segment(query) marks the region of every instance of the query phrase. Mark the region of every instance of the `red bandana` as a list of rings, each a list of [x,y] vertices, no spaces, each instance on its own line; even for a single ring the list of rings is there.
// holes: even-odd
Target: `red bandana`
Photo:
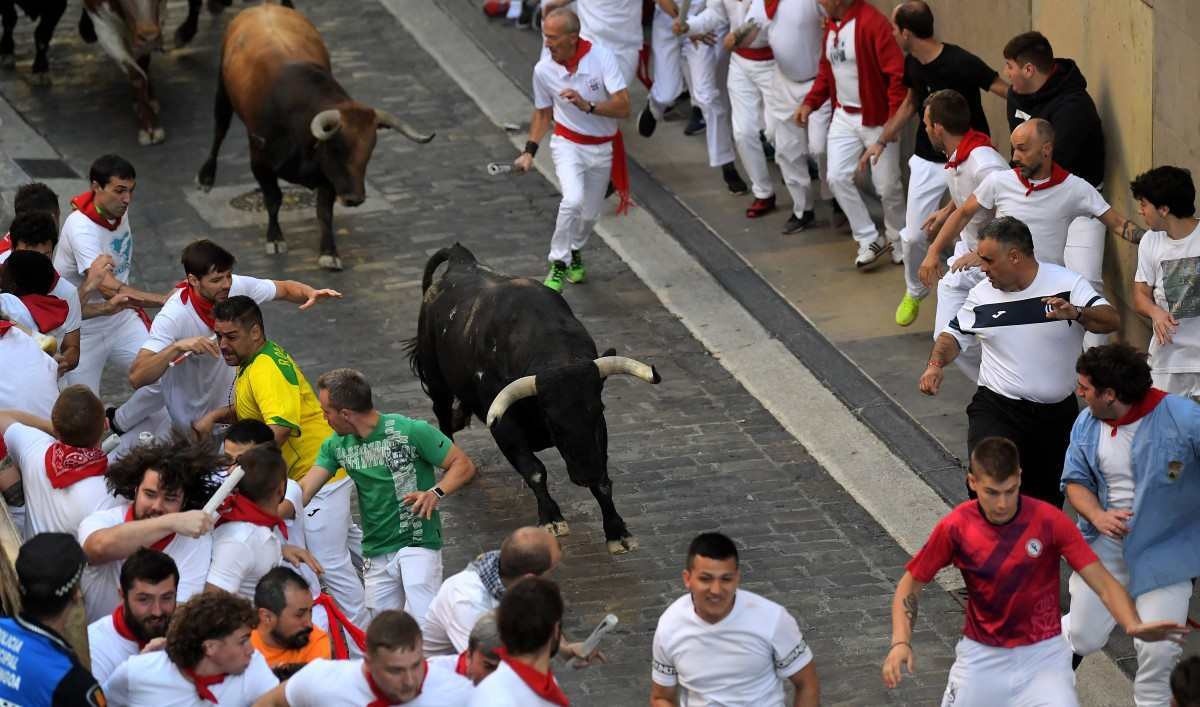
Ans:
[[[100,448],[87,448],[75,447],[56,440],[47,450],[44,459],[47,476],[53,488],[63,489],[87,478],[103,475],[106,471],[108,462],[106,454]]]
[[[966,162],[973,150],[980,147],[991,146],[990,136],[985,133],[970,128],[962,138],[953,155],[949,157],[945,165],[945,169],[954,169]]]
[[[780,0],[765,0],[764,7],[767,18],[773,20],[777,11]]]
[[[138,638],[127,625],[125,618],[125,608],[123,603],[112,612],[112,622],[116,631],[121,637],[138,645],[139,651],[145,647],[146,643]]]
[[[285,522],[279,517],[264,511],[243,495],[235,492],[228,497],[218,510],[219,519],[215,522],[217,526],[230,522],[246,522],[268,528],[277,528],[286,540],[289,537]]]
[[[209,676],[199,676],[191,669],[182,669],[181,672],[191,680],[194,684],[197,696],[203,700],[211,702],[214,704],[219,704],[218,700],[209,688],[209,686],[219,684],[223,682],[227,676],[226,674],[220,674]]]
[[[10,251],[12,248],[11,234],[7,233],[2,237],[0,237],[0,254]]]
[[[394,703],[379,687],[371,675],[364,661],[363,668],[363,674],[372,693],[375,699],[371,702],[365,707],[388,707]],[[416,695],[420,696],[424,681],[428,674],[428,663],[423,660],[422,665],[423,672],[422,683],[418,690]]]
[[[1049,179],[1041,184],[1035,185],[1025,178],[1021,172],[1020,168],[1014,168],[1015,173],[1022,185],[1026,186],[1026,191],[1025,196],[1029,196],[1034,192],[1050,188],[1059,184],[1066,180],[1070,173],[1056,163],[1052,163],[1051,175]]]
[[[564,707],[569,707],[569,701],[554,678],[552,672],[541,673],[531,666],[512,659],[507,650],[502,647],[496,650],[497,654],[535,694],[545,701]]]
[[[111,221],[102,215],[94,201],[96,194],[92,191],[88,191],[78,195],[71,200],[71,204],[96,224],[110,231],[115,231],[121,225],[121,218],[115,221]]]
[[[591,42],[585,39],[579,38],[576,51],[574,55],[564,63],[561,63],[567,70],[570,75],[574,75],[582,58],[589,52],[592,46]]]
[[[0,337],[3,337],[13,326],[12,322],[4,319],[0,319]]]
[[[344,660],[349,657],[348,647],[345,636],[348,634],[360,651],[366,652],[366,636],[364,631],[352,623],[329,594],[321,593],[314,601],[314,606],[324,606],[327,615],[334,659]]]
[[[1111,436],[1116,437],[1119,426],[1132,424],[1153,411],[1156,407],[1167,395],[1165,391],[1152,387],[1143,398],[1129,408],[1125,415],[1114,421],[1105,420],[1104,422],[1112,427]]]
[[[68,314],[69,308],[66,301],[55,296],[36,294],[27,294],[19,298],[29,311],[35,322],[38,330],[45,335],[63,325]]]
[[[159,540],[151,544],[148,548],[161,552],[165,552],[165,548],[172,542],[175,537],[175,533],[170,533]],[[134,505],[132,502],[128,507],[126,512],[124,521],[128,523],[134,521]]]
[[[194,311],[210,331],[214,328],[215,321],[213,315],[213,308],[214,304],[205,298],[193,287],[192,287],[186,279],[176,284],[176,288],[182,290],[181,295],[181,302],[188,305],[189,301]]]
[[[455,672],[460,675],[466,677],[468,676],[468,656],[467,651],[464,650],[458,657],[455,668]]]

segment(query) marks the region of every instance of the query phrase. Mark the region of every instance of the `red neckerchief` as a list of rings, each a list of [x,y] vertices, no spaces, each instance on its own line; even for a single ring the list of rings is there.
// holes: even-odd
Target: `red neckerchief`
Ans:
[[[108,457],[100,448],[85,448],[72,446],[60,441],[56,441],[47,449],[44,460],[47,476],[53,488],[63,489],[87,478],[103,475],[107,471]]]
[[[181,302],[188,305],[189,301],[194,311],[204,324],[211,330],[215,327],[215,321],[213,315],[213,310],[214,304],[205,298],[185,279],[176,284],[176,288],[181,290]]]
[[[228,497],[218,510],[219,518],[216,523],[216,527],[228,522],[246,522],[268,528],[277,528],[286,540],[289,537],[285,522],[279,517],[263,510],[243,495],[235,492]]]
[[[175,537],[175,533],[171,533],[150,545],[149,548],[160,552],[165,552],[165,549]],[[124,522],[130,522],[134,521],[134,505],[132,502],[128,507],[125,516]]]
[[[554,678],[551,670],[543,674],[531,666],[513,659],[505,648],[501,647],[496,650],[497,654],[532,691],[542,699],[548,702],[565,707],[569,707],[569,701]]]
[[[69,312],[67,301],[51,295],[33,294],[27,294],[19,298],[29,311],[36,324],[38,330],[44,334],[52,331],[63,325]]]
[[[13,326],[12,322],[4,319],[0,319],[0,337],[3,337]]]
[[[112,613],[112,622],[116,631],[121,637],[138,645],[139,651],[145,647],[147,643],[138,638],[127,625],[125,618],[125,608],[122,602]]]
[[[366,652],[366,635],[364,631],[352,623],[336,603],[331,596],[322,592],[314,601],[314,606],[324,606],[327,615],[334,660],[343,660],[349,657],[348,647],[345,636],[349,635],[360,651]]]
[[[226,674],[220,674],[209,676],[199,676],[191,669],[181,669],[181,672],[193,682],[198,697],[214,704],[219,704],[218,700],[209,688],[209,686],[219,684],[223,682],[227,676]]]
[[[954,169],[966,162],[973,150],[980,147],[991,146],[990,136],[985,133],[970,128],[962,138],[953,155],[949,157],[945,165],[945,169]]]
[[[5,233],[3,237],[0,237],[0,254],[10,251],[12,248],[12,244],[11,237],[10,233]]]
[[[366,707],[388,707],[394,703],[379,687],[371,675],[364,661],[363,668],[363,674],[370,690],[375,699],[366,705]],[[422,661],[423,676],[421,684],[418,689],[417,694],[419,696],[423,688],[424,681],[428,675],[428,665],[426,661]]]
[[[71,200],[71,204],[96,224],[110,231],[115,231],[121,224],[121,219],[117,219],[115,222],[108,219],[101,214],[95,202],[95,193],[91,190],[78,195]]]
[[[574,75],[582,58],[590,51],[592,44],[590,41],[580,38],[577,44],[577,48],[575,54],[565,62],[560,64],[567,70],[570,75]]]
[[[1066,180],[1070,173],[1056,163],[1052,163],[1051,175],[1048,180],[1040,184],[1035,185],[1025,178],[1021,172],[1020,168],[1014,168],[1015,173],[1022,185],[1026,187],[1026,191],[1025,196],[1029,196],[1034,192],[1050,188],[1059,184]]]
[[[1167,395],[1166,391],[1151,387],[1144,397],[1128,409],[1125,415],[1115,421],[1103,420],[1112,427],[1111,436],[1116,437],[1119,426],[1132,424],[1153,411],[1156,407]]]
[[[468,653],[464,650],[458,657],[455,668],[455,672],[460,675],[466,677],[468,676]]]
[[[767,18],[773,20],[778,8],[780,0],[764,0],[764,8]]]
[[[833,35],[836,44],[840,31],[844,28],[847,23],[857,18],[862,5],[862,0],[855,0],[843,13],[841,20],[828,19],[828,26]]]

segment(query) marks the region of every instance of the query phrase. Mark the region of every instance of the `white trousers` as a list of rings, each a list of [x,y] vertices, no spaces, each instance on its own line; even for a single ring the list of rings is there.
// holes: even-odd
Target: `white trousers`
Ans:
[[[649,93],[649,102],[653,116],[661,120],[665,110],[673,104],[684,90],[686,77],[683,68],[682,43],[688,40],[674,34],[672,29],[673,19],[660,8],[656,6],[651,29],[651,45],[653,68],[653,80]]]
[[[729,98],[721,87],[727,84],[730,60],[729,54],[718,45],[713,46],[684,40],[682,51],[690,81],[691,102],[701,110],[706,123],[706,144],[710,167],[719,167],[733,162],[735,158],[730,112]]]
[[[764,199],[773,196],[774,190],[772,179],[759,135],[760,131],[769,130],[768,122],[773,125],[774,119],[765,109],[767,97],[773,89],[775,66],[774,60],[759,61],[749,60],[735,54],[731,58],[727,85],[731,108],[731,119],[734,140],[738,154],[750,180],[753,194],[757,198]]]
[[[924,222],[940,205],[941,200],[947,189],[944,164],[938,163],[913,155],[908,161],[910,173],[907,194],[905,224],[901,231],[906,287],[908,295],[920,300],[928,295],[929,290],[919,279],[919,267],[928,250],[929,239],[921,227]]]
[[[775,147],[777,164],[793,202],[793,212],[798,218],[814,207],[817,196],[817,185],[812,183],[808,168],[808,158],[811,154],[817,161],[821,181],[825,180],[827,163],[825,154],[829,122],[832,113],[831,102],[828,101],[810,115],[808,127],[802,127],[792,118],[813,85],[813,80],[798,82],[788,79],[776,65],[771,90],[767,97],[768,135]]]
[[[1065,267],[1084,276],[1098,293],[1104,294],[1102,267],[1106,233],[1106,226],[1096,218],[1080,217],[1072,221],[1068,228],[1063,260]],[[1108,343],[1109,335],[1086,332],[1084,339],[1084,350]]]
[[[407,548],[366,559],[364,566],[367,609],[372,617],[388,609],[403,609],[420,623],[424,618],[442,583],[443,568],[441,551],[417,547]]]
[[[830,188],[847,218],[860,251],[879,239],[879,233],[855,182],[855,173],[859,159],[866,147],[876,142],[882,134],[883,126],[863,127],[860,114],[851,114],[838,107],[834,112],[828,136],[828,179]],[[877,161],[870,169],[872,182],[882,201],[886,238],[895,245],[899,240],[904,219],[905,203],[899,160],[899,143],[888,143]]]
[[[628,90],[632,91],[632,87],[636,79],[636,73],[638,64],[639,52],[640,47],[625,49],[616,49],[609,47],[615,56],[620,70]]]
[[[1087,655],[1103,649],[1116,623],[1100,599],[1076,572],[1069,579],[1070,612],[1062,617],[1063,630],[1075,654]],[[1172,641],[1146,642],[1135,639],[1134,644],[1138,660],[1138,667],[1134,683],[1134,701],[1137,707],[1166,707],[1171,704],[1170,674],[1182,655],[1182,647]],[[1138,614],[1146,622],[1167,620],[1180,624],[1186,623],[1192,590],[1191,581],[1184,581],[1149,591],[1134,598]],[[1105,567],[1123,586],[1129,583],[1129,571],[1123,555],[1121,542],[1102,536],[1089,543]]]
[[[956,645],[956,659],[950,670],[947,687],[941,703],[942,707],[1079,707],[1071,661],[1071,649],[1061,634],[1033,644],[1011,648],[988,646],[964,637]]]
[[[975,285],[984,280],[985,276],[977,266],[962,271],[946,273],[937,283],[937,299],[933,337],[935,341],[958,313],[966,300],[968,294]],[[959,353],[954,362],[963,373],[974,383],[978,380],[981,357],[981,346],[974,346]],[[957,259],[970,251],[964,242],[960,241],[956,244],[954,255],[948,260],[947,267],[952,266]],[[906,270],[908,261],[906,255]]]
[[[352,551],[361,554],[361,531],[354,533],[359,544],[358,548],[353,547],[352,528],[357,529],[351,517],[351,501],[353,482],[348,478],[324,485],[300,512],[304,513],[304,537],[306,546],[323,568],[322,582],[346,614],[357,622],[364,617],[364,589],[351,560]]]
[[[593,145],[581,145],[555,134],[550,141],[551,152],[562,194],[548,258],[551,261],[569,262],[571,250],[581,250],[588,240],[599,217],[610,176],[612,159],[612,143]]]

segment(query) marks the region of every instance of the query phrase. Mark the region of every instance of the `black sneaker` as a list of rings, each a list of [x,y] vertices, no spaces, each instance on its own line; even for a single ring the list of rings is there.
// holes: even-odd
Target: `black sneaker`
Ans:
[[[770,162],[775,162],[775,147],[767,138],[764,131],[760,131],[759,134],[760,139],[766,159]]]
[[[797,217],[793,212],[789,217],[782,229],[782,234],[792,234],[804,230],[809,226],[813,224],[815,220],[815,212],[811,209],[804,212],[802,217]]]
[[[98,39],[93,22],[90,16],[85,11],[81,13],[78,29],[81,38],[85,43],[90,44],[97,42]]]
[[[118,435],[123,435],[124,431],[119,428],[115,421],[116,407],[107,407],[105,412],[111,432]]]
[[[647,138],[652,136],[656,129],[657,121],[652,112],[648,101],[640,113],[638,123],[638,130],[640,135]]]
[[[742,195],[748,192],[749,188],[736,169],[735,164],[731,162],[722,166],[723,177],[729,191],[735,195]]]
[[[684,135],[691,136],[700,133],[706,130],[706,123],[702,111],[697,107],[693,107],[689,121],[684,130]]]

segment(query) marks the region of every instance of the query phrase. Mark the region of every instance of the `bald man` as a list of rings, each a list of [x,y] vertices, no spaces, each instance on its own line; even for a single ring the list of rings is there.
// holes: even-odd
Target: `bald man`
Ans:
[[[1091,184],[1065,170],[1052,160],[1055,135],[1053,126],[1046,120],[1035,118],[1020,124],[1011,134],[1013,170],[990,173],[975,191],[946,221],[931,244],[919,270],[920,280],[928,287],[936,283],[943,271],[939,255],[958,239],[963,229],[980,209],[994,209],[996,217],[1011,216],[1025,223],[1032,234],[1037,260],[1063,266],[1068,227],[1074,219],[1086,216],[1096,218],[1115,234],[1132,243],[1138,243],[1146,231],[1114,210]],[[977,254],[973,252],[956,259],[953,271],[979,266],[981,262]]]

